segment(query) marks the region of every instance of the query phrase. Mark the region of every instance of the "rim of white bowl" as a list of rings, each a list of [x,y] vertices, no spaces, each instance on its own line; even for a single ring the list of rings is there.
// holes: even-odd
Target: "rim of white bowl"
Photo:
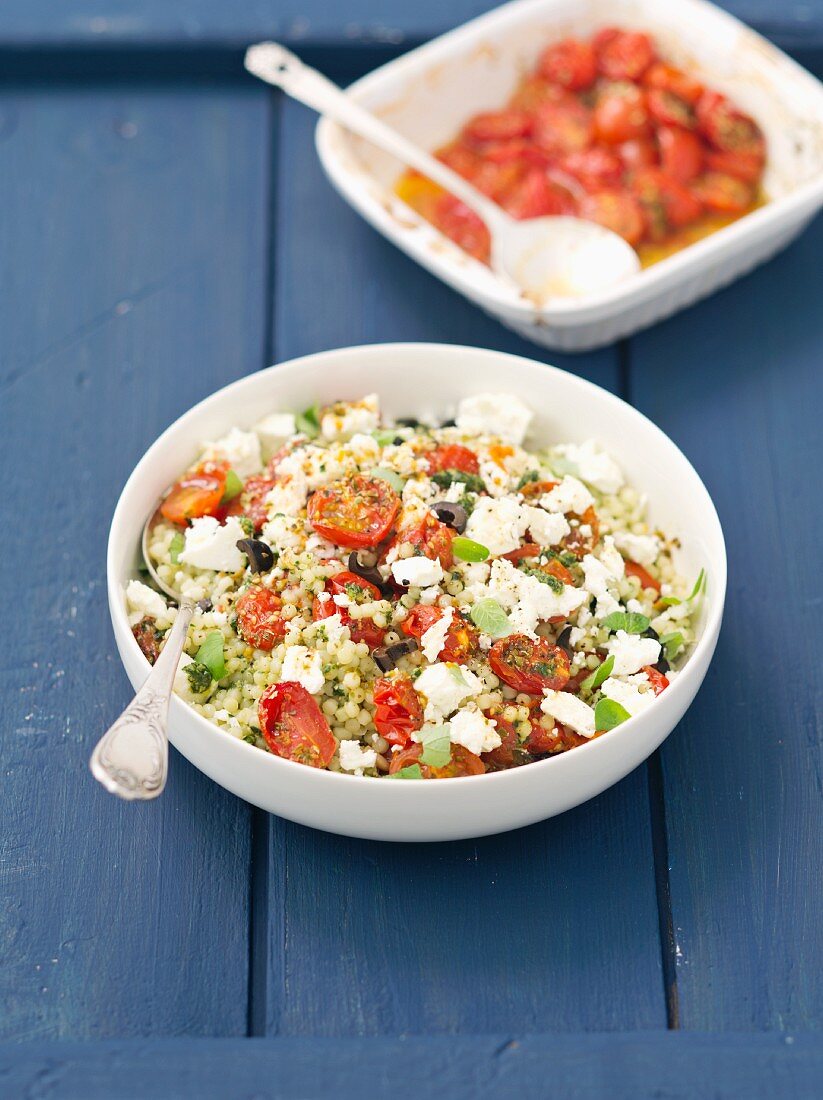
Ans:
[[[527,357],[469,345],[406,341],[346,346],[309,354],[274,364],[237,380],[211,393],[174,420],[147,449],[128,478],[119,496],[110,527],[106,558],[108,602],[114,633],[124,635],[150,668],[131,632],[122,592],[122,582],[115,576],[114,555],[120,528],[128,524],[127,497],[143,476],[142,469],[165,441],[197,417],[205,406],[268,375],[299,370],[319,359],[333,360],[356,353],[368,358],[380,359],[395,349],[481,355],[513,362],[557,375],[640,418],[659,436],[663,444],[673,449],[696,484],[719,537],[720,558],[711,564],[711,592],[702,633],[677,677],[667,690],[673,699],[685,693],[698,665],[697,657],[715,644],[723,613],[727,582],[727,555],[722,526],[711,496],[690,461],[663,430],[628,402],[597,385],[572,373]],[[376,778],[314,768],[265,752],[219,728],[174,694],[170,706],[194,722],[206,737],[218,737],[233,744],[238,752],[255,753],[263,766],[278,772],[281,768],[300,769],[315,775],[320,783],[359,783],[364,790],[377,782]],[[629,735],[655,712],[650,708],[573,750],[576,760],[580,752],[598,752],[598,746]],[[458,777],[462,783],[510,782],[524,768],[513,768],[479,775]],[[399,783],[391,785],[400,789],[445,791],[423,797],[448,797],[449,783]],[[525,765],[531,774],[534,768],[559,768],[571,752],[565,752]]]

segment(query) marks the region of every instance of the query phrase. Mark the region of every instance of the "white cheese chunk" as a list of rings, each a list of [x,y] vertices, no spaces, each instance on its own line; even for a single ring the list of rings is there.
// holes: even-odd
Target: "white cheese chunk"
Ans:
[[[614,665],[611,674],[616,677],[629,675],[637,672],[645,666],[656,664],[660,657],[661,645],[656,639],[643,637],[636,634],[629,634],[623,630],[619,630],[607,644],[608,653],[614,657]]]
[[[619,550],[630,560],[643,566],[650,566],[654,564],[660,552],[660,541],[655,535],[637,535],[627,532],[617,532],[614,537],[615,542]]]
[[[552,717],[556,720],[582,736],[589,738],[595,734],[595,714],[594,709],[569,692],[546,690],[541,705],[542,712]]]
[[[130,580],[126,588],[126,598],[130,625],[134,626],[146,615],[162,623],[168,622],[168,610],[166,601],[163,596],[148,586],[137,580]]]
[[[204,443],[203,459],[221,459],[227,462],[240,478],[244,479],[260,471],[262,467],[262,459],[260,439],[255,431],[246,432],[234,426],[226,436],[215,442]]]
[[[340,402],[325,413],[321,420],[321,433],[326,440],[346,439],[359,433],[369,433],[379,426],[379,402],[376,394],[371,394],[356,402]]]
[[[296,421],[293,413],[272,413],[254,425],[253,429],[257,434],[263,447],[271,451],[296,434]]]
[[[420,639],[420,649],[429,662],[436,662],[445,643],[448,632],[453,620],[454,613],[452,607],[447,607],[439,619],[423,633]]]
[[[592,554],[586,554],[581,562],[584,573],[584,586],[587,591],[596,598],[596,617],[603,618],[616,611],[620,611],[620,604],[610,591],[610,587],[614,587],[618,580],[605,564]]]
[[[179,562],[198,568],[233,573],[243,568],[246,563],[246,558],[236,545],[237,541],[246,538],[246,533],[236,517],[229,517],[224,524],[220,524],[214,517],[208,516],[194,519],[185,533],[185,547],[179,554]]]
[[[282,514],[275,514],[263,527],[260,538],[271,547],[278,550],[299,548],[305,543],[305,531],[304,524],[300,519]]]
[[[506,559],[497,559],[492,564],[491,573],[485,594],[496,600],[508,613],[514,632],[528,634],[534,638],[538,622],[558,616],[567,617],[587,599],[586,591],[565,584],[560,592],[555,592],[552,587],[518,569]]]
[[[628,677],[625,681],[610,677],[602,684],[600,689],[602,694],[620,704],[631,715],[637,714],[648,708],[655,701],[655,696],[650,687],[648,677],[643,673]],[[649,690],[643,691],[639,689],[645,686]]]
[[[529,408],[518,398],[509,394],[493,394],[485,393],[466,398],[459,403],[456,421],[458,429],[471,435],[489,435],[501,437],[511,443],[520,444],[524,439],[533,415]]]
[[[268,515],[273,516],[279,513],[292,516],[300,512],[305,506],[308,493],[308,482],[305,474],[301,469],[293,473],[284,474],[278,471],[275,484],[265,498],[265,503]]]
[[[540,505],[548,511],[566,514],[570,513],[581,515],[594,504],[594,499],[589,491],[581,481],[567,474],[549,493],[543,495],[540,500]]]
[[[362,748],[356,740],[342,740],[339,745],[339,758],[341,769],[362,775],[364,770],[375,766],[377,755],[375,750]]]
[[[604,494],[616,494],[624,485],[624,478],[620,468],[610,455],[600,449],[594,440],[589,440],[580,445],[570,444],[556,446],[555,451],[566,459],[575,469],[580,479]]]
[[[541,508],[527,505],[521,505],[521,518],[526,530],[530,532],[532,540],[541,547],[558,545],[570,532],[571,527],[561,512],[548,512]]]
[[[296,682],[300,684],[311,694],[318,694],[322,689],[325,681],[322,670],[322,660],[318,651],[311,652],[307,647],[300,645],[292,645],[287,648],[283,662],[280,678],[280,682]]]
[[[415,688],[426,700],[424,716],[427,721],[438,722],[456,710],[464,701],[481,693],[484,684],[476,675],[469,670],[453,663],[437,663],[426,667],[415,683]]]
[[[491,751],[501,745],[501,738],[496,729],[496,721],[487,719],[478,709],[460,709],[450,720],[449,725],[451,742],[463,746],[476,755]]]
[[[393,577],[399,584],[418,587],[426,587],[439,584],[443,577],[443,570],[439,560],[417,555],[395,561],[391,567]]]
[[[480,497],[477,502],[468,520],[465,531],[467,537],[485,546],[493,557],[510,552],[519,546],[521,537],[525,530],[525,520],[521,513],[520,503],[510,497],[495,499],[488,497]]]

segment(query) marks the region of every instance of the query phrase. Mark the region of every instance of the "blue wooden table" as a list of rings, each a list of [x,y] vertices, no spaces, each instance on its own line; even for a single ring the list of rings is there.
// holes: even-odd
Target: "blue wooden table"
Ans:
[[[260,36],[286,38],[341,82],[490,5],[483,1],[178,0],[5,0],[0,15],[0,413],[5,502],[0,538],[6,572],[0,737],[0,1090],[2,1097],[385,1096],[820,1096],[823,1092],[823,997],[820,488],[823,395],[822,222],[773,262],[697,307],[619,346],[575,358],[539,351],[497,326],[385,243],[333,194],[316,164],[310,113],[242,75],[242,46]],[[231,797],[173,753],[169,790],[156,805],[121,805],[94,784],[85,767],[93,741],[130,697],[107,620],[104,545],[115,499],[135,462],[167,423],[213,389],[276,360],[348,343],[417,339],[486,345],[554,362],[631,400],[676,440],[706,480],[726,529],[730,559],[728,611],[716,658],[696,703],[660,753],[603,796],[563,816],[507,836],[436,846],[394,846],[340,839],[272,818]],[[823,73],[823,1],[736,0],[730,7]]]

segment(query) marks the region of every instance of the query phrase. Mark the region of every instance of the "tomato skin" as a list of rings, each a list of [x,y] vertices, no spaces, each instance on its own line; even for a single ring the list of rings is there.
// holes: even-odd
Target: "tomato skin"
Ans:
[[[751,186],[734,176],[716,172],[708,172],[693,181],[691,189],[693,193],[707,209],[722,213],[739,214],[746,210],[752,204],[754,197]]]
[[[428,463],[429,474],[453,469],[470,474],[479,474],[479,461],[476,453],[464,446],[457,444],[441,445],[428,452],[425,456]]]
[[[395,774],[403,768],[418,763],[423,779],[444,779],[483,774],[486,770],[482,760],[463,746],[455,744],[451,746],[451,761],[443,767],[435,767],[420,762],[423,746],[415,743],[410,745],[402,751],[393,755],[390,767],[390,774]]]
[[[540,168],[530,168],[524,176],[502,199],[500,204],[510,215],[518,220],[523,220],[550,215],[571,214],[574,210],[574,202],[569,193],[548,179],[545,171]]]
[[[565,651],[544,639],[534,640],[523,634],[513,634],[494,643],[489,652],[489,663],[496,676],[518,692],[540,695],[544,689],[561,690],[568,680],[570,673],[569,658]]]
[[[578,560],[582,559],[585,555],[593,551],[599,540],[600,525],[595,509],[591,505],[580,517],[572,517],[580,520],[579,525],[572,528],[568,535],[564,537],[561,544],[564,550],[573,553]],[[590,535],[583,532],[582,527],[589,527],[591,531]]]
[[[464,664],[476,653],[479,647],[479,635],[474,625],[455,612],[445,638],[443,647],[436,660]],[[404,633],[413,638],[420,639],[426,631],[441,619],[445,613],[442,608],[436,606],[416,605],[400,625]]]
[[[643,90],[632,84],[615,84],[607,86],[599,97],[594,109],[594,133],[599,140],[609,144],[621,145],[631,140],[645,138],[650,132],[650,122]]]
[[[268,686],[260,698],[258,708],[258,718],[262,734],[271,752],[278,756],[306,765],[319,768],[327,768],[338,746],[328,723],[316,701],[303,686],[295,682],[288,681]]]
[[[592,85],[597,75],[597,61],[594,49],[590,44],[574,38],[569,38],[550,45],[544,50],[538,62],[538,71],[541,76],[571,91],[584,90]]]
[[[265,501],[268,494],[275,486],[275,479],[259,476],[254,476],[247,479],[244,485],[243,491],[237,499],[239,503],[239,514],[247,516],[254,525],[255,533],[259,533],[268,518],[268,512]]]
[[[687,130],[692,130],[696,125],[695,113],[691,105],[672,92],[656,88],[652,88],[647,91],[646,99],[650,115],[657,124],[680,127]]]
[[[667,677],[652,666],[645,666],[640,670],[646,674],[655,695],[660,695],[666,688],[670,686],[670,682]]]
[[[466,205],[449,194],[444,194],[439,198],[432,216],[432,222],[444,235],[453,241],[466,253],[483,263],[488,263],[490,256],[490,235],[488,229],[478,215]]]
[[[510,107],[530,113],[535,112],[546,103],[558,102],[566,98],[566,91],[553,82],[548,81],[538,74],[533,74],[524,78],[516,90],[510,102]]]
[[[644,74],[642,80],[647,87],[664,90],[672,93],[691,106],[695,106],[704,91],[703,85],[684,71],[662,62],[655,62]]]
[[[157,630],[155,624],[156,620],[149,616],[143,616],[132,628],[132,633],[141,651],[152,666],[160,655],[160,642],[162,637]]]
[[[308,522],[318,534],[332,542],[349,549],[373,548],[385,539],[391,530],[400,507],[400,497],[385,480],[358,474],[334,482],[317,490],[310,499],[308,505]]]
[[[679,183],[686,184],[696,177],[702,169],[704,157],[703,147],[699,139],[694,133],[674,127],[665,126],[658,129],[658,137],[661,159],[661,171]]]
[[[603,225],[622,237],[631,245],[637,245],[644,235],[645,221],[641,207],[633,195],[625,191],[612,190],[608,191],[604,190],[586,196],[580,201],[578,211],[580,217]]]
[[[547,729],[535,721],[532,725],[532,731],[526,743],[526,747],[531,754],[538,755],[552,755],[564,752],[587,742],[589,739],[579,735],[559,722],[555,722],[553,729]]]
[[[654,44],[650,36],[641,32],[621,31],[609,28],[607,33],[602,32],[594,39],[594,46],[597,56],[598,71],[608,79],[637,81],[655,60],[655,51]]]
[[[501,738],[501,745],[494,749],[482,754],[480,758],[483,762],[487,772],[506,770],[529,762],[529,755],[524,746],[522,746],[514,725],[503,718],[502,713],[503,707],[498,705],[484,712],[485,717],[495,721],[497,731]]]
[[[239,597],[234,607],[237,617],[237,633],[244,641],[258,649],[269,651],[286,636],[286,622],[281,615],[283,600],[269,589],[262,586],[255,586],[250,588]]]
[[[545,481],[528,482],[519,490],[522,496],[527,500],[538,498],[548,493],[560,483],[556,481],[543,480]]]
[[[699,200],[681,184],[674,180],[658,169],[648,168],[635,173],[632,183],[632,190],[644,209],[647,221],[647,233],[653,239],[659,239],[667,233],[671,227],[678,228],[696,219],[702,212],[702,206]]]
[[[160,506],[161,515],[171,523],[182,526],[192,519],[214,514],[219,507],[224,494],[229,465],[225,462],[205,461],[186,473],[172,488]]]
[[[637,577],[639,580],[643,589],[652,588],[660,593],[660,582],[653,577],[645,568],[638,563],[630,560],[625,560],[625,572],[627,576]]]
[[[731,101],[721,94],[713,91],[705,91],[698,101],[696,107],[697,124],[701,132],[715,148],[721,151],[765,157],[765,140],[759,127],[750,117],[737,109]]]
[[[657,165],[659,161],[658,150],[652,140],[640,138],[627,141],[617,145],[615,150],[619,156],[625,168],[630,170]]]
[[[375,706],[374,724],[378,732],[392,745],[407,746],[411,740],[411,733],[420,729],[424,721],[422,705],[409,676],[401,675],[392,678],[384,677],[377,678],[373,683],[373,699]]]
[[[560,103],[547,103],[540,107],[535,115],[534,138],[537,145],[551,155],[560,156],[587,148],[593,141],[593,127],[591,111],[576,99],[570,98]]]
[[[392,545],[407,542],[420,549],[425,556],[431,559],[437,558],[444,569],[449,570],[454,564],[452,545],[456,532],[446,524],[437,519],[430,513],[426,513],[423,518],[411,526],[400,530],[393,541]]]
[[[756,153],[737,153],[709,150],[705,155],[706,166],[708,170],[735,177],[747,183],[754,184],[758,182],[763,172],[764,164],[763,157]]]
[[[560,162],[560,167],[575,177],[587,191],[598,191],[619,187],[622,179],[624,168],[622,161],[616,154],[600,147],[593,148],[570,154]]]
[[[532,117],[524,111],[506,109],[498,111],[483,112],[473,117],[464,128],[464,136],[468,141],[480,143],[505,141],[529,136],[532,128]]]
[[[332,599],[322,600],[316,596],[312,605],[312,617],[316,622],[339,613],[342,624],[349,627],[351,638],[355,643],[364,642],[373,650],[382,644],[386,633],[385,629],[379,627],[369,618],[353,618],[346,607],[339,607]],[[326,590],[331,596],[342,594],[350,595],[350,589],[354,587],[362,592],[362,598],[359,602],[373,601],[382,599],[382,594],[377,586],[349,571],[344,571],[327,580]]]

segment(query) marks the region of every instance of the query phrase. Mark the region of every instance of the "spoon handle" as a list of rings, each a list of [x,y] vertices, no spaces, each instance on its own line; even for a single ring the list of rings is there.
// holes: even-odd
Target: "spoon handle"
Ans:
[[[508,216],[484,195],[454,171],[407,139],[354,101],[335,84],[316,70],[304,64],[299,58],[277,43],[267,42],[251,46],[245,53],[245,66],[249,72],[266,82],[281,88],[295,99],[339,123],[439,184],[479,214],[491,231],[509,222]]]
[[[95,778],[110,792],[126,800],[150,800],[161,794],[166,784],[168,764],[168,744],[166,730],[166,719],[175,676],[194,609],[194,603],[183,601],[161,653],[145,682],[129,705],[99,741],[90,759],[90,768]]]

